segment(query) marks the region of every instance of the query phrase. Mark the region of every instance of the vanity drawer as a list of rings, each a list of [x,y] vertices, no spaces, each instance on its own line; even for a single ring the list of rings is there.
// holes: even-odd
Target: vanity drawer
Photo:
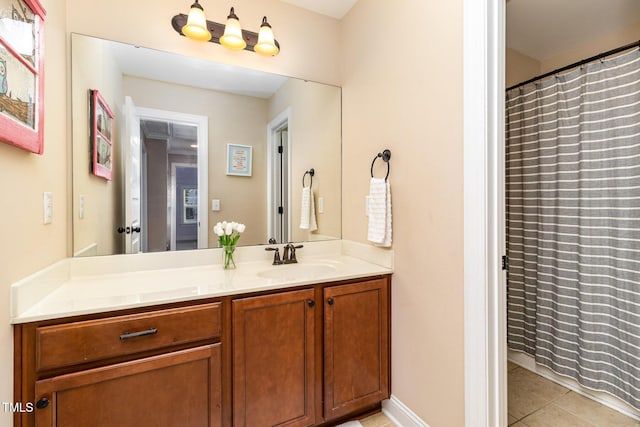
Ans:
[[[39,371],[84,363],[182,344],[216,338],[221,335],[221,303],[208,304],[129,315],[36,328],[36,369]]]

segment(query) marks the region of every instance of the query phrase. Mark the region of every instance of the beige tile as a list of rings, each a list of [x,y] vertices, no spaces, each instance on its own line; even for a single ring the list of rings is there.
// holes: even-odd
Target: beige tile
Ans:
[[[557,406],[575,415],[580,418],[590,422],[598,426],[617,427],[636,427],[640,426],[640,422],[632,419],[618,412],[599,403],[574,392],[569,392],[558,399],[554,402]]]
[[[513,424],[513,427],[527,427],[526,425],[521,422],[517,422],[516,424]]]
[[[519,419],[515,417],[510,414],[508,416],[508,425],[511,426],[517,422],[518,420]]]
[[[536,411],[569,391],[569,390],[538,375],[519,366],[508,373],[508,414],[518,419],[520,419]]]
[[[378,413],[361,420],[360,419],[360,423],[365,427],[397,427],[391,421],[390,419],[386,417],[383,413]]]
[[[510,361],[507,362],[508,368],[508,372],[519,367],[520,366]]]
[[[524,426],[531,427],[595,427],[596,425],[583,420],[553,404],[550,404],[537,411],[520,421]]]

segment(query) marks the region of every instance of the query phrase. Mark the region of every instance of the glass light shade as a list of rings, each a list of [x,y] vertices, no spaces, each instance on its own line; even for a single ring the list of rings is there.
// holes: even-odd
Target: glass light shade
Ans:
[[[211,39],[211,35],[207,28],[206,19],[203,9],[196,0],[191,7],[188,16],[186,25],[181,30],[185,36],[191,39],[199,41],[207,41]]]
[[[264,16],[261,26],[259,30],[258,41],[254,47],[254,51],[262,55],[269,56],[274,56],[279,53],[279,49],[275,42],[274,34],[271,27]]]
[[[232,7],[226,23],[224,33],[219,40],[221,45],[233,50],[241,50],[246,47],[246,43],[243,37],[242,32],[241,26],[238,18],[235,14]]]

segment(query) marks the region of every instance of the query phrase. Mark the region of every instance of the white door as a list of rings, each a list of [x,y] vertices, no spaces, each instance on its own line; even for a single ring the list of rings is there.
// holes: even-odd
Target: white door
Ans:
[[[123,153],[124,190],[125,198],[125,254],[136,253],[141,252],[141,150],[140,127],[140,119],[135,106],[131,98],[125,96],[124,117],[124,128],[122,141]]]

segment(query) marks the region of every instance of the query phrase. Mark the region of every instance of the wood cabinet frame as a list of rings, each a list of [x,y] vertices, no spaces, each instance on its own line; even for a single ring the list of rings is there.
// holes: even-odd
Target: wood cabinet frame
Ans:
[[[35,403],[35,383],[41,381],[78,372],[130,362],[146,358],[160,357],[164,354],[220,343],[221,373],[221,408],[222,426],[233,427],[233,388],[234,357],[232,344],[233,302],[241,298],[255,297],[308,290],[316,303],[312,311],[313,322],[308,326],[313,332],[315,344],[313,348],[313,360],[312,409],[314,426],[330,426],[379,409],[381,400],[389,397],[391,387],[390,368],[390,345],[391,339],[390,318],[391,296],[391,274],[371,277],[243,294],[214,298],[100,313],[14,325],[14,402],[21,402],[23,407],[29,402]],[[72,322],[108,319],[117,316],[140,314],[158,310],[195,307],[211,303],[220,303],[222,317],[221,334],[219,338],[178,345],[86,363],[81,365],[56,368],[40,371],[36,370],[36,331],[38,327],[67,324]],[[332,295],[339,299],[341,286],[347,285],[357,292],[361,288],[361,282],[368,283],[367,288],[375,281],[384,309],[379,312],[380,329],[383,333],[380,356],[380,368],[384,373],[380,392],[373,397],[360,401],[354,406],[337,410],[328,410],[325,406],[327,387],[331,387],[331,375],[326,373],[327,345],[325,341],[326,298]],[[35,414],[31,413],[14,413],[14,427],[34,427]]]

